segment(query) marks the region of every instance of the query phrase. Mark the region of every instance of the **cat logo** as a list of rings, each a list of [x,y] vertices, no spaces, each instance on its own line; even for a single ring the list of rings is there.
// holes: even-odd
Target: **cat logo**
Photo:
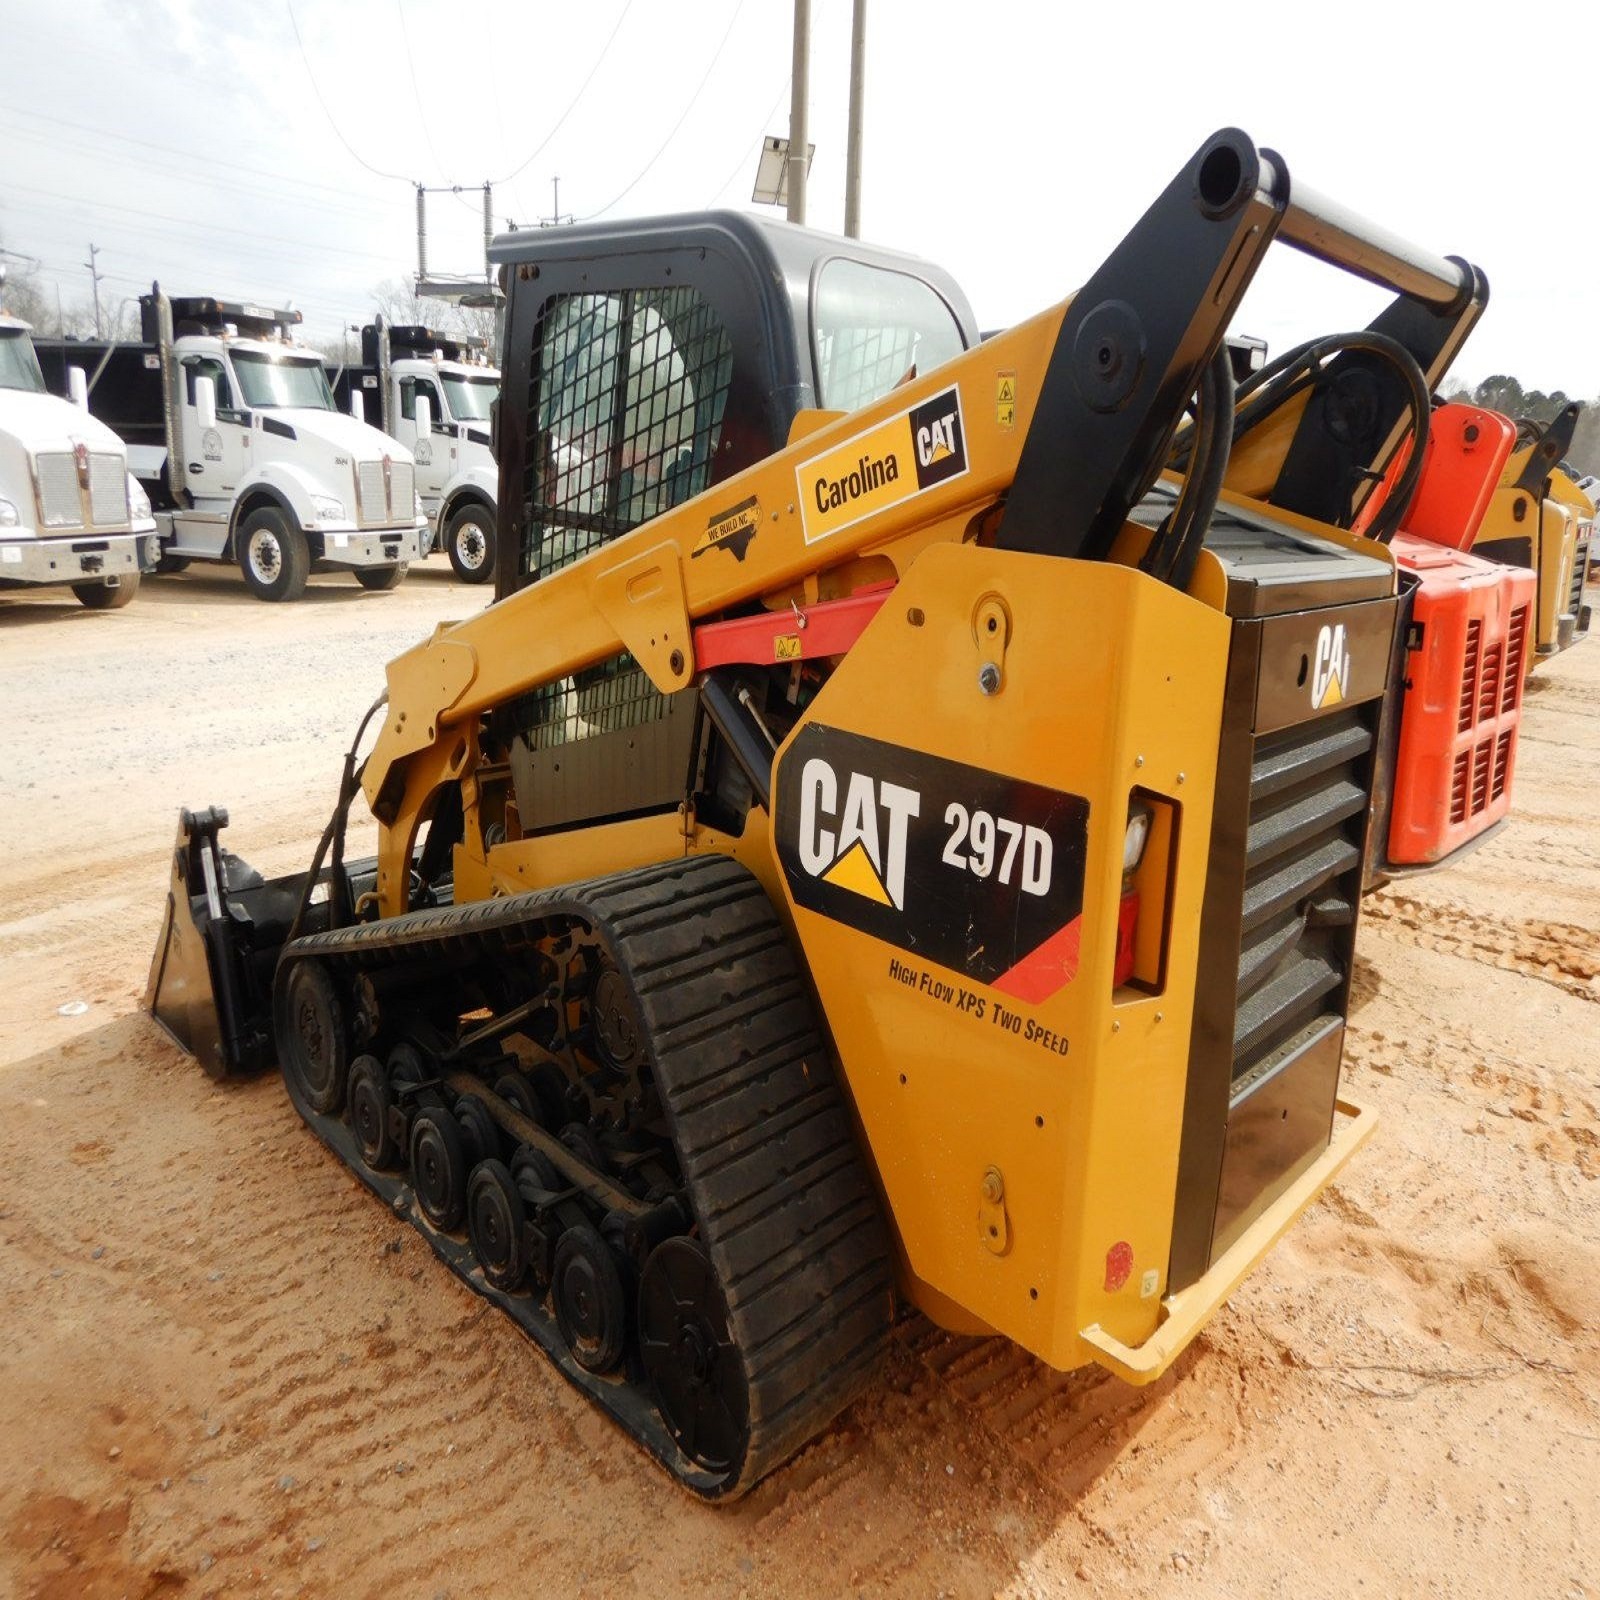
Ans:
[[[840,781],[831,764],[818,756],[805,761],[800,783],[799,856],[804,870],[813,877],[886,906],[904,910],[908,820],[920,814],[921,796],[917,791],[858,772],[848,773],[840,808]]]
[[[919,464],[926,468],[951,457],[954,452],[954,435],[957,418],[956,413],[951,413],[935,420],[919,429],[916,438],[916,447]]]
[[[964,473],[967,468],[965,445],[963,434],[959,389],[953,387],[913,410],[909,417],[914,447],[918,487],[924,489]]]
[[[1351,663],[1347,645],[1345,624],[1325,625],[1320,628],[1316,644],[1310,682],[1312,707],[1319,710],[1342,703],[1348,691]]]

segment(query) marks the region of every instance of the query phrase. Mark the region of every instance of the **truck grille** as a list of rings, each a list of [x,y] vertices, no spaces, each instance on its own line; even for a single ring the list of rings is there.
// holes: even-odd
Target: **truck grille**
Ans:
[[[39,454],[36,460],[40,522],[47,528],[77,527],[83,524],[78,474],[74,455],[69,452]]]
[[[89,482],[91,518],[95,526],[127,525],[129,517],[129,508],[126,469],[121,456],[109,452],[89,455]]]
[[[387,489],[385,467],[383,461],[363,461],[358,464],[359,522],[372,525],[412,520],[414,513],[414,472],[410,464],[391,460],[387,474]]]
[[[360,521],[364,523],[381,523],[389,520],[382,463],[378,461],[364,461],[358,464],[359,505]]]
[[[1245,857],[1246,868],[1232,1073],[1235,1091],[1267,1068],[1279,1050],[1328,1017],[1339,1017],[1339,997],[1348,969],[1368,800],[1367,760],[1374,742],[1371,704],[1259,739],[1252,758]]]

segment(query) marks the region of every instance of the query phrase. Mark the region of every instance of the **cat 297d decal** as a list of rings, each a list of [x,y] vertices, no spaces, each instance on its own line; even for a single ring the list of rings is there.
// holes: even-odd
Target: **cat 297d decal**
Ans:
[[[1085,798],[813,723],[802,729],[781,763],[775,806],[779,860],[796,904],[1007,993],[1038,1000],[1068,983],[1076,975],[1089,807]]]

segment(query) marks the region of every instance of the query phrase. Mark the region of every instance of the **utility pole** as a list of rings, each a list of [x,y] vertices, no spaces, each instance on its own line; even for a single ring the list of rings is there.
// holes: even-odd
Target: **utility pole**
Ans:
[[[849,98],[844,233],[849,238],[860,238],[860,190],[864,88],[864,64],[866,19],[866,0],[853,0],[851,59]]]
[[[562,215],[559,205],[559,176],[552,176],[553,212],[549,218],[538,219],[541,227],[555,226],[574,223],[575,217],[571,214]]]
[[[102,337],[102,325],[99,286],[101,279],[97,266],[98,247],[92,241],[89,245],[90,260],[83,264],[91,272],[93,291],[96,331],[97,339]]]
[[[810,0],[794,0],[794,25],[792,86],[787,175],[787,220],[803,225],[806,219],[806,175],[808,148],[808,81]]]
[[[493,281],[493,270],[489,258],[493,235],[492,184],[487,181],[482,185],[483,199],[484,258],[485,282],[489,283]]]
[[[426,190],[420,182],[416,184],[417,234],[418,263],[417,276],[419,283],[427,278],[426,239]]]

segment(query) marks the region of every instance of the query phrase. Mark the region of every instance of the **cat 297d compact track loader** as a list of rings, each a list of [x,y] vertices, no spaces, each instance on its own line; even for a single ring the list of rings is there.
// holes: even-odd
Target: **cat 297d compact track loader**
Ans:
[[[496,243],[506,294],[497,603],[393,661],[370,755],[352,745],[336,811],[306,875],[269,885],[219,845],[223,812],[184,813],[148,1004],[218,1077],[280,1062],[294,1104],[322,1139],[694,1492],[737,1495],[823,1427],[863,1386],[886,1340],[896,1290],[946,1328],[1003,1333],[1061,1370],[1096,1362],[1138,1383],[1158,1375],[1351,1154],[1371,1120],[1339,1095],[1339,1070],[1371,794],[1397,605],[1387,547],[1347,529],[1409,430],[1420,462],[1431,387],[1477,317],[1488,290],[1475,268],[1412,248],[1292,184],[1281,158],[1224,129],[1197,152],[1075,298],[981,344],[960,290],[924,262],[734,214],[515,234]],[[1397,291],[1373,328],[1292,353],[1235,389],[1224,333],[1274,239]],[[375,860],[344,861],[347,808],[362,791],[379,827]]]

